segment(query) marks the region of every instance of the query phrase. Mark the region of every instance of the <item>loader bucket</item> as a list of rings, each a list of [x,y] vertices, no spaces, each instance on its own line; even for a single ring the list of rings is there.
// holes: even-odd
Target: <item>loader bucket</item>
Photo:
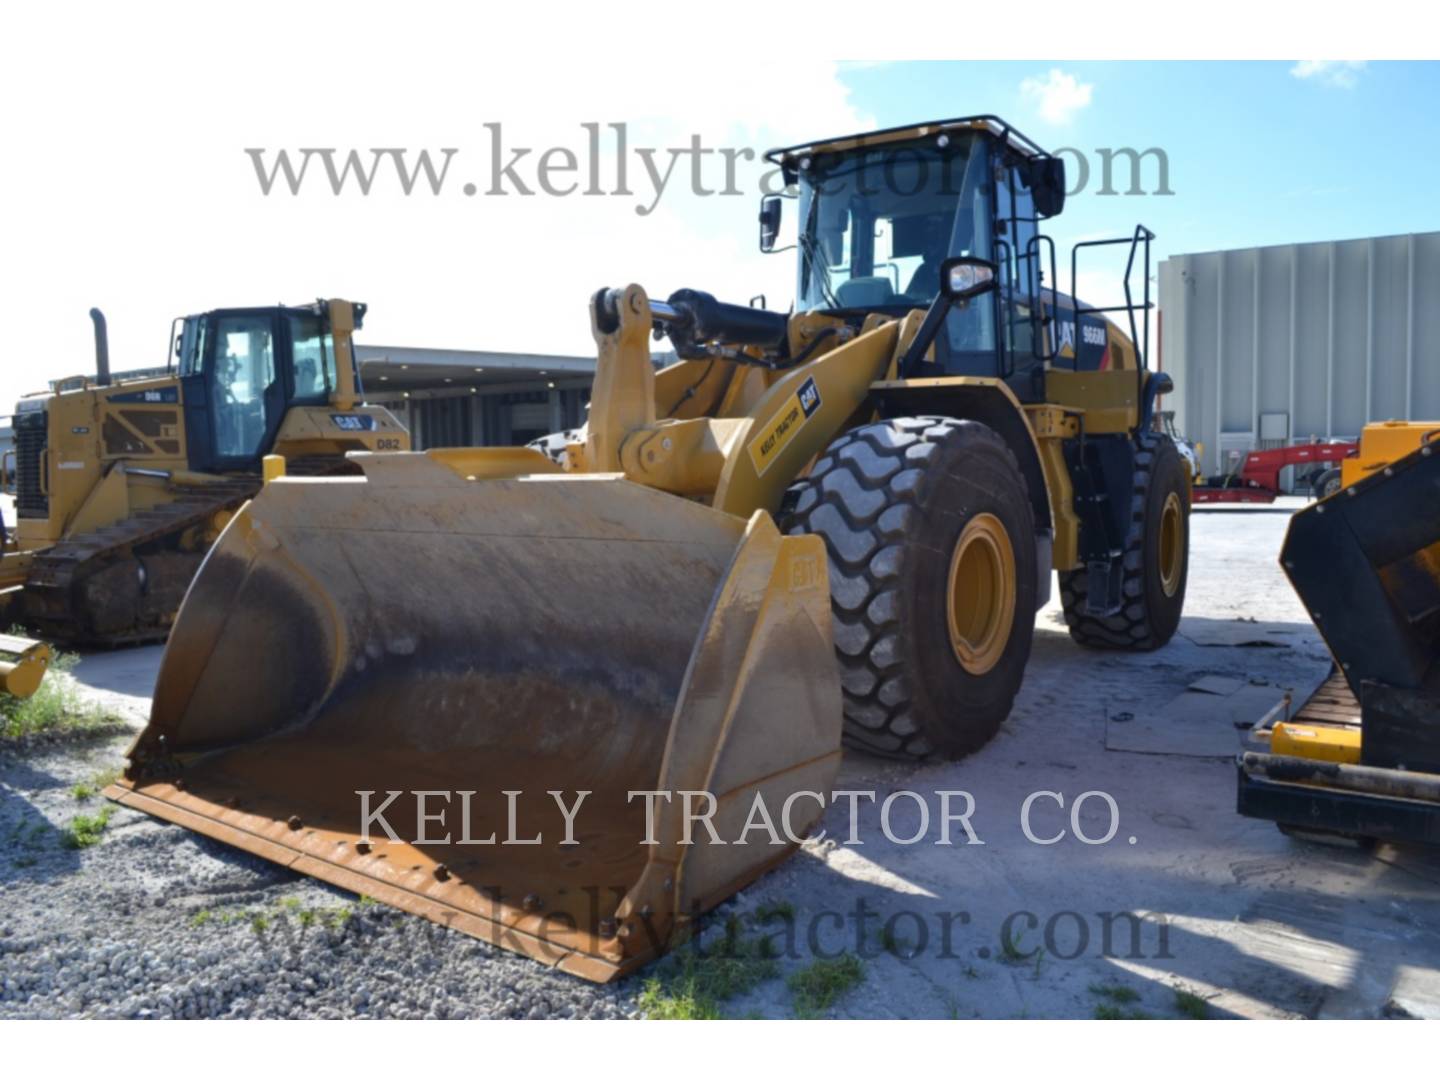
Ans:
[[[686,922],[785,858],[820,816],[822,801],[796,792],[827,793],[839,759],[841,703],[832,647],[824,550],[818,537],[782,537],[764,512],[745,520],[608,475],[515,474],[541,464],[525,453],[353,454],[364,476],[274,480],[230,522],[190,588],[163,656],[150,722],[132,748],[126,778],[111,791],[119,801],[311,875],[593,980],[608,981],[661,951]],[[687,830],[685,792],[714,794],[716,843],[702,821]],[[780,832],[777,840],[757,827],[740,839],[758,796]],[[693,794],[687,808],[703,814],[706,797]]]
[[[0,691],[21,699],[30,697],[37,691],[42,682],[52,658],[52,648],[46,643],[14,635],[0,634]]]

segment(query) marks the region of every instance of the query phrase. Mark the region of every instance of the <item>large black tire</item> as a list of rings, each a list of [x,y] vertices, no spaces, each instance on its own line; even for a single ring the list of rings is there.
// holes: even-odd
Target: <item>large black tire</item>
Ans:
[[[1064,615],[1072,639],[1083,646],[1100,649],[1147,651],[1161,647],[1171,639],[1179,626],[1188,576],[1190,505],[1187,466],[1170,437],[1146,432],[1140,436],[1131,491],[1131,514],[1123,561],[1122,609],[1113,616],[1099,617],[1087,614],[1088,575],[1085,569],[1058,574]],[[1172,500],[1179,517],[1170,519],[1171,526],[1178,526],[1178,563],[1162,558],[1162,548],[1169,548],[1169,536],[1166,532],[1167,504]]]
[[[843,688],[846,744],[881,756],[906,759],[964,756],[986,744],[1009,713],[1031,650],[1037,581],[1033,512],[1019,464],[1002,437],[983,423],[941,417],[917,417],[868,424],[835,439],[808,475],[788,491],[780,522],[786,533],[813,533],[824,538],[828,552],[834,635]],[[963,629],[952,631],[950,594],[957,581],[978,581],[981,587],[956,594],[990,593],[989,582],[1007,581],[995,595],[1014,595],[1007,619],[994,617],[1006,604],[960,601],[955,618]],[[969,670],[958,652],[974,640],[981,651],[968,653]],[[956,547],[965,536],[964,559]]]

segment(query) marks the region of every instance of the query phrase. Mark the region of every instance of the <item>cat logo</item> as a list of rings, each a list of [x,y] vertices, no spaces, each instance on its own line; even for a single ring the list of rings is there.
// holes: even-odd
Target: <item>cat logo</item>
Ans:
[[[1064,355],[1068,349],[1072,356],[1075,348],[1074,331],[1074,322],[1069,319],[1061,319],[1058,323],[1060,331],[1060,343],[1056,351],[1060,354]]]
[[[813,378],[809,378],[800,388],[798,392],[799,402],[804,415],[808,419],[820,407],[821,401],[818,389]]]
[[[821,396],[813,377],[807,379],[794,394],[787,398],[778,412],[758,428],[759,433],[747,448],[757,475],[763,475],[799,431],[821,406]]]

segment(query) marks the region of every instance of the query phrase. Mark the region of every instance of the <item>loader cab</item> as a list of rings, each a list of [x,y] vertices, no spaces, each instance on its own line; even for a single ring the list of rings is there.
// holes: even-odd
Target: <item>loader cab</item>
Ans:
[[[270,449],[287,410],[294,404],[326,404],[337,385],[336,355],[324,305],[316,306],[225,309],[178,319],[172,335],[172,360],[177,366],[182,387],[189,442],[189,468],[198,471],[258,471],[261,457]],[[362,307],[357,304],[357,325]]]
[[[873,312],[899,317],[932,304],[939,289],[941,263],[959,256],[994,263],[998,288],[949,312],[935,342],[933,355],[912,376],[965,375],[1004,378],[1022,401],[1043,401],[1045,365],[1064,356],[1065,366],[1094,369],[1103,365],[1108,334],[1102,309],[1088,309],[1076,318],[1068,298],[1056,293],[1055,246],[1043,230],[1044,220],[1062,211],[1065,193],[1064,164],[992,116],[864,135],[823,146],[791,148],[771,154],[798,193],[796,311],[833,313],[857,324]],[[778,230],[779,202],[762,209],[762,249]]]

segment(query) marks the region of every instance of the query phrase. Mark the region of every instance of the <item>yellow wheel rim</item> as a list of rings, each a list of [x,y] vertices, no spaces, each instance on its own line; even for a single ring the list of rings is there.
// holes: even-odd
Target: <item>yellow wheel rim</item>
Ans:
[[[1184,520],[1178,494],[1172,491],[1167,497],[1161,514],[1158,559],[1161,586],[1166,597],[1174,597],[1179,586],[1184,559]]]
[[[995,666],[1003,654],[1013,624],[1016,593],[1016,578],[1013,548],[1004,525],[993,514],[983,513],[970,519],[963,528],[952,554],[948,582],[948,629],[953,650],[962,667],[971,675],[983,675]]]

